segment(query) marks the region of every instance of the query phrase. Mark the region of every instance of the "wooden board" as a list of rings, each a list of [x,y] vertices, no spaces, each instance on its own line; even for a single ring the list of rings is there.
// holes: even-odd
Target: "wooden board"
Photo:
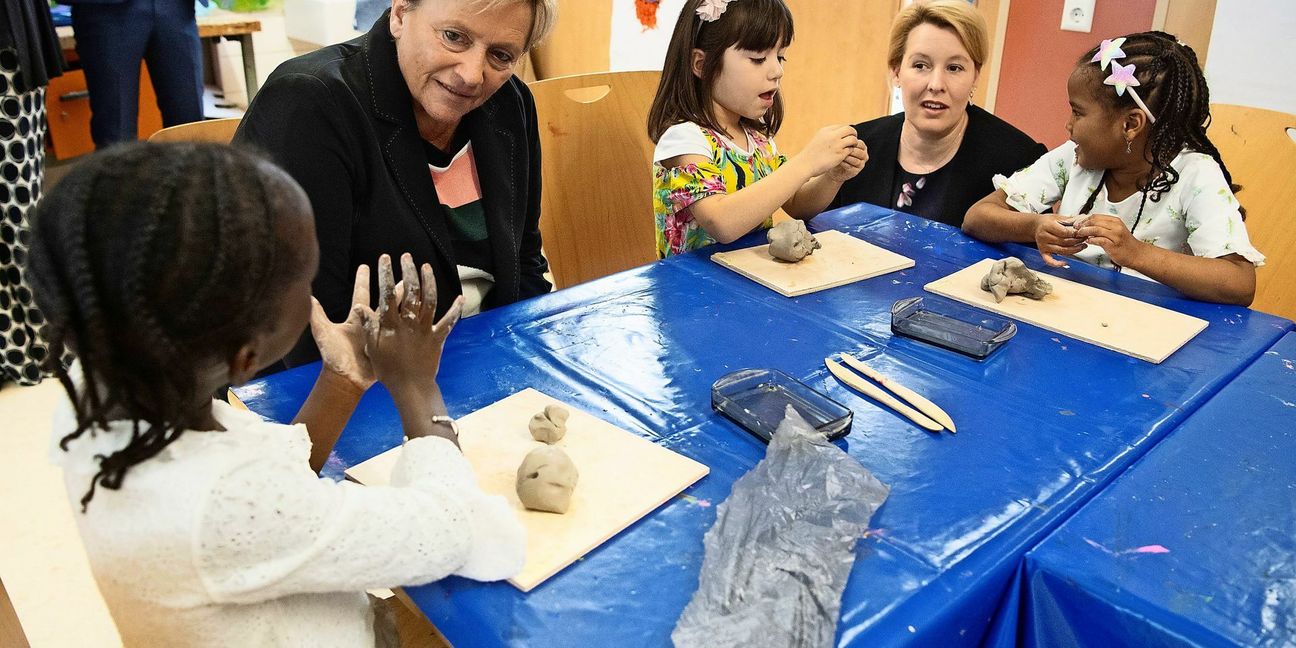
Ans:
[[[774,258],[768,251],[768,244],[732,251],[713,254],[710,259],[789,298],[836,287],[915,266],[914,260],[856,238],[844,232],[829,230],[814,235],[822,247],[798,263],[787,263]]]
[[[708,467],[537,391],[528,388],[458,420],[461,446],[484,492],[504,496],[516,511],[527,532],[526,562],[521,572],[508,582],[526,593],[709,473]],[[553,403],[570,410],[567,435],[556,444],[568,454],[580,474],[569,511],[562,515],[524,510],[515,492],[516,470],[527,453],[543,444],[533,440],[527,426],[531,417]],[[401,448],[396,448],[351,468],[345,473],[353,480],[369,485],[386,485]]]
[[[981,289],[979,284],[995,260],[985,259],[973,265],[926,285],[925,289],[933,293],[1025,322],[1071,337],[1154,363],[1160,363],[1205,328],[1208,323],[1200,319],[1044,273],[1053,287],[1053,293],[1040,300],[1033,300],[1021,295],[1010,295],[998,304],[990,293]]]

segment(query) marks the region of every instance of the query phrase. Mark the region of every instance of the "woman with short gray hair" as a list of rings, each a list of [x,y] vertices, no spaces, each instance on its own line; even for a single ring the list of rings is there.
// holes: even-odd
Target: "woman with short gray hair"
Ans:
[[[304,187],[314,207],[321,257],[313,292],[334,322],[347,318],[356,268],[383,255],[413,254],[415,264],[433,264],[442,311],[463,294],[466,315],[550,291],[539,229],[541,174],[539,142],[534,101],[526,85],[513,74],[515,67],[552,28],[556,19],[556,0],[394,0],[365,36],[287,61],[273,72],[253,102],[234,139],[267,152]],[[308,334],[288,358],[290,367],[319,357]]]

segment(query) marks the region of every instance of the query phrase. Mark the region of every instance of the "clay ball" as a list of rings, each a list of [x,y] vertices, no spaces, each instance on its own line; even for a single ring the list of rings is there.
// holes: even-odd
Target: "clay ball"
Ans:
[[[534,439],[551,445],[562,439],[566,432],[566,422],[569,416],[569,411],[559,406],[551,405],[545,407],[543,411],[533,416],[528,425],[529,430]]]
[[[818,249],[821,245],[814,236],[810,234],[804,222],[800,220],[793,219],[779,223],[768,232],[769,250],[770,254],[777,259],[789,262],[798,262]]]
[[[527,509],[564,514],[569,508],[573,492],[579,477],[576,467],[564,451],[557,447],[545,445],[537,448],[528,453],[518,468],[516,490],[520,500]]]

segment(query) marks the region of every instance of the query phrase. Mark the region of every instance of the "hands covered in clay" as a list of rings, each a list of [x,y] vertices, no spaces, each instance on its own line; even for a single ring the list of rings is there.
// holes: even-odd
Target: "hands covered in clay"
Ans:
[[[407,253],[401,257],[402,278],[398,285],[395,281],[390,257],[384,255],[378,260],[379,308],[368,317],[366,352],[372,363],[375,376],[394,392],[408,387],[421,394],[436,391],[435,381],[445,340],[461,316],[463,297],[458,298],[442,318],[436,321],[437,297],[435,277],[429,263],[416,270],[411,256]]]
[[[850,126],[828,126],[819,130],[796,157],[808,165],[809,175],[813,177],[831,173],[850,173],[847,179],[858,173],[858,169],[848,171],[854,167],[848,161],[857,159],[859,169],[863,168],[864,163],[867,159],[867,148],[859,141],[855,129]],[[843,164],[848,168],[843,171]]]
[[[1076,254],[1084,249],[1086,243],[1083,237],[1078,236],[1075,224],[1078,217],[1042,215],[1037,222],[1034,235],[1035,241],[1042,258],[1047,265],[1054,267],[1061,267],[1067,264],[1063,261],[1057,259],[1052,255],[1063,255],[1068,256]]]
[[[436,379],[445,340],[462,314],[462,297],[458,298],[441,320],[436,320],[437,298],[435,277],[429,263],[417,270],[410,254],[401,257],[401,281],[396,283],[390,256],[382,255],[378,262],[379,293],[377,311],[370,306],[370,268],[363,264],[357,269],[351,310],[346,320],[339,324],[331,322],[316,300],[313,304],[311,329],[321,352],[325,370],[344,378],[362,392],[378,380],[388,387],[405,424],[406,434],[411,437],[444,433],[430,418],[446,414]]]
[[[1147,244],[1135,238],[1122,220],[1114,216],[1102,214],[1094,214],[1075,224],[1077,237],[1102,248],[1115,265],[1134,267],[1137,265],[1137,258]]]
[[[859,174],[866,164],[869,158],[867,146],[863,141],[857,139],[854,144],[847,151],[846,157],[835,167],[826,173],[828,178],[836,183],[844,183]]]
[[[345,379],[363,393],[376,381],[371,363],[365,351],[367,339],[366,325],[370,306],[370,273],[368,265],[361,265],[357,270],[353,289],[352,306],[345,321],[339,324],[331,321],[318,301],[312,296],[312,311],[310,321],[310,329],[320,351],[322,362],[326,370],[330,371]]]

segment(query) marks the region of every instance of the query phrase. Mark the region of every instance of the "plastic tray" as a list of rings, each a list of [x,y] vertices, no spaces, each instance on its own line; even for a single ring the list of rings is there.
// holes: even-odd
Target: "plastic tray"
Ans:
[[[803,418],[830,439],[843,438],[849,431],[853,415],[851,410],[789,375],[774,369],[746,369],[733,372],[718,379],[712,386],[712,407],[763,441],[768,442],[784,418],[786,405],[792,405]]]
[[[894,333],[910,337],[963,353],[978,359],[985,358],[1014,336],[1017,330],[1014,322],[989,315],[981,311],[950,302],[935,301],[924,303],[924,297],[913,297],[896,301],[891,308],[892,317],[891,328]]]

